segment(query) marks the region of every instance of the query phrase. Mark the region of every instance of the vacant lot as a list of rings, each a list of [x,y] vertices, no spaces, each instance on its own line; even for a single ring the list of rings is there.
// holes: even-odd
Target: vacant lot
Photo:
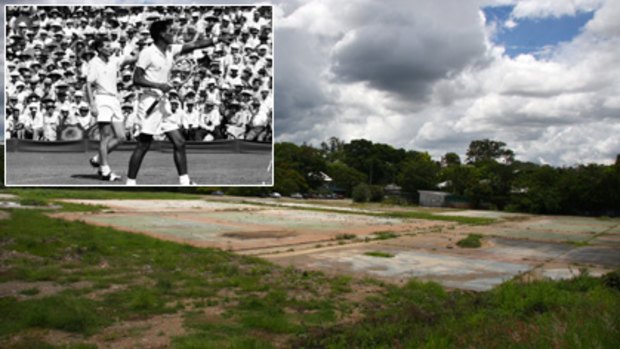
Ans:
[[[588,238],[572,239],[551,235],[538,239],[504,234],[509,226],[530,223],[519,228],[556,231],[535,217],[511,221],[500,220],[490,225],[464,225],[456,221],[428,220],[295,209],[249,204],[197,200],[161,201],[148,202],[88,202],[97,206],[64,203],[62,211],[5,209],[0,221],[0,347],[45,348],[165,348],[305,348],[476,347],[593,347],[616,348],[620,342],[620,276],[616,272],[594,279],[593,273],[604,274],[616,267],[618,222],[613,220],[587,220]],[[452,288],[475,289],[479,286],[496,284],[483,278],[501,278],[516,265],[525,267],[513,280],[486,292],[448,291],[438,284],[413,281],[411,277],[438,281]],[[481,248],[460,248],[455,243],[472,233],[482,235]],[[471,287],[450,286],[454,275],[471,276]],[[200,247],[222,239],[231,241],[227,248]],[[577,277],[569,281],[550,281],[565,276],[561,269]],[[316,234],[324,236],[321,240],[306,241]],[[263,257],[243,255],[226,251],[234,250]],[[23,203],[44,204],[31,198]],[[81,194],[67,192],[74,200]]]

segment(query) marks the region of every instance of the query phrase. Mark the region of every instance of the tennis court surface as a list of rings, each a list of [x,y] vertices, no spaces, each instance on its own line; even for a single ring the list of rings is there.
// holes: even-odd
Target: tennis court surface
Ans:
[[[54,216],[71,220],[80,220],[90,224],[114,227],[123,230],[203,247],[213,247],[262,257],[280,265],[347,275],[370,276],[397,283],[405,282],[412,277],[439,282],[446,287],[480,291],[489,289],[516,276],[559,279],[573,277],[585,269],[595,276],[620,267],[620,219],[608,219],[520,215],[518,220],[502,219],[492,225],[476,226],[440,221],[378,217],[357,212],[328,212],[309,210],[315,204],[305,201],[303,207],[288,207],[271,205],[272,200],[262,200],[259,205],[248,203],[244,197],[203,200],[66,200],[72,202],[106,206],[110,208],[100,213],[61,213]],[[455,243],[473,233],[483,235],[483,243],[481,248],[461,248]],[[469,217],[477,212],[463,211]],[[325,209],[323,205],[317,204],[317,208]]]

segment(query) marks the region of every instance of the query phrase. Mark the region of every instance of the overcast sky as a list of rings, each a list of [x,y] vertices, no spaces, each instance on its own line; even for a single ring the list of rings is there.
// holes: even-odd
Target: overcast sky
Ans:
[[[235,1],[235,3],[273,3],[275,22],[275,107],[276,141],[306,142],[316,146],[333,135],[346,141],[362,138],[403,148],[428,152],[437,159],[447,152],[464,154],[471,140],[487,138],[503,141],[516,153],[517,159],[561,166],[570,166],[581,163],[612,163],[620,150],[620,0],[384,0],[275,0],[270,2]]]

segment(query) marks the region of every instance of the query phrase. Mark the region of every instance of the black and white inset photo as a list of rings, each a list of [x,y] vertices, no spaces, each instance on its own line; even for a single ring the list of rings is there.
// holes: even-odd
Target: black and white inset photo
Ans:
[[[274,51],[272,6],[37,6],[5,5],[5,182],[7,186],[159,186],[212,185],[273,186],[273,101]]]

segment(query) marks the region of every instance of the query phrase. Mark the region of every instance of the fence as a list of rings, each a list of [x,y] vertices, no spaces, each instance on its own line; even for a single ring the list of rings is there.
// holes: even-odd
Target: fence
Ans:
[[[52,142],[12,139],[8,139],[5,144],[6,148],[6,152],[90,152],[98,150],[99,142],[87,139],[71,141],[58,141]],[[272,143],[268,142],[253,142],[241,140],[219,140],[210,142],[198,142],[190,141],[186,142],[186,151],[189,153],[260,153],[272,151]],[[172,144],[168,141],[153,141],[150,148],[151,151],[172,152],[173,150]],[[134,149],[137,143],[136,141],[126,141],[115,150],[120,151],[130,151]]]

